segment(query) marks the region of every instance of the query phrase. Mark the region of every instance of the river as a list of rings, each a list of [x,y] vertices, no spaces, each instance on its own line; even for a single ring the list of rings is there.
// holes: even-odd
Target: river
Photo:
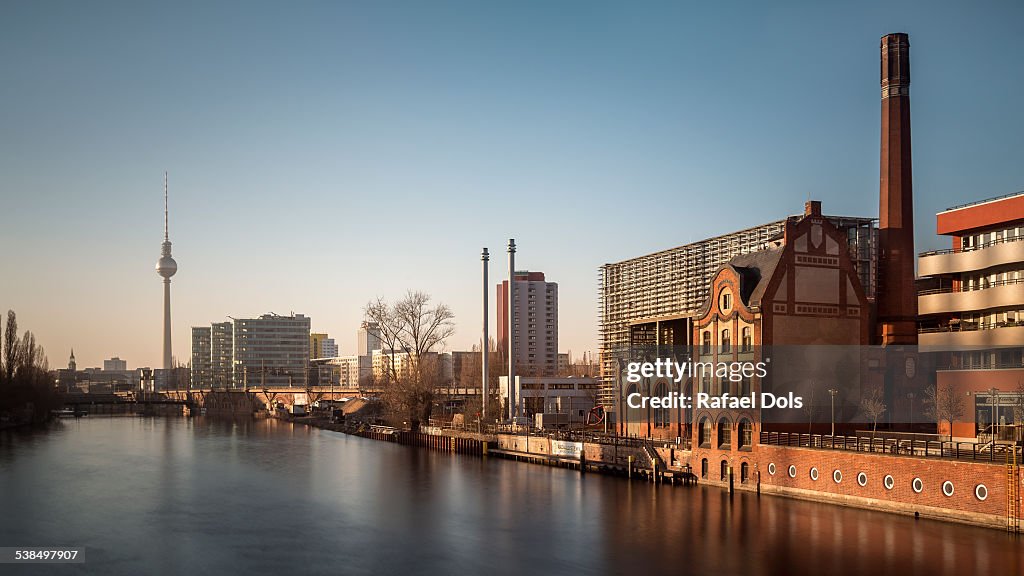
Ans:
[[[731,495],[716,488],[659,486],[570,470],[427,451],[269,420],[231,422],[212,418],[142,417],[93,417],[63,421],[47,432],[0,434],[0,546],[32,547],[85,546],[84,564],[0,567],[3,574],[428,574],[473,576],[487,574],[902,574],[1024,574],[1024,542],[999,531],[746,493]]]

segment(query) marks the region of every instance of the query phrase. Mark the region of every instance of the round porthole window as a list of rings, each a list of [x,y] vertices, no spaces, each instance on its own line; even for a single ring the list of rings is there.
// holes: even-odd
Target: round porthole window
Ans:
[[[865,487],[867,483],[867,477],[866,473],[862,472],[860,472],[857,477],[857,482],[861,487]]]
[[[923,481],[919,478],[915,478],[912,482],[912,488],[915,493],[921,493],[923,490]]]
[[[942,491],[945,496],[949,497],[953,496],[954,492],[954,485],[949,481],[945,481],[942,486]]]
[[[842,475],[841,471],[837,469],[833,473],[833,478],[834,482],[838,484],[842,482],[843,475]]]
[[[791,478],[795,478],[796,474],[796,469],[795,465],[791,465],[788,470],[788,473]]]
[[[987,499],[988,495],[987,487],[983,484],[978,484],[975,489],[975,493],[976,497],[979,501],[983,501]]]
[[[812,467],[809,473],[810,477],[813,481],[817,481],[818,479],[818,471],[816,467]]]
[[[884,487],[888,490],[892,490],[894,486],[894,478],[890,475],[886,475],[883,480]]]
[[[769,463],[768,467],[768,471],[770,475],[774,476],[776,472],[776,465],[773,463]]]

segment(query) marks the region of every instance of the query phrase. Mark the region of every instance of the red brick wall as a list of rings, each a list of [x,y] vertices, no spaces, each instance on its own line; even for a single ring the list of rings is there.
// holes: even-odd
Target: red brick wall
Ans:
[[[1005,517],[1007,511],[1006,488],[1006,469],[1004,465],[862,453],[837,450],[826,450],[760,445],[756,449],[758,468],[761,472],[762,486],[811,491],[845,497],[854,505],[868,504],[858,499],[875,500],[883,509],[886,504],[898,505],[898,511],[911,512],[920,506],[922,515],[933,515],[926,507],[947,509],[969,515],[991,515],[990,521]],[[986,501],[979,501],[975,496],[976,484],[983,484],[989,489]],[[953,482],[954,494],[949,498],[942,493],[942,485],[946,480]],[[921,478],[925,486],[920,494],[913,492],[912,481],[917,477]],[[890,491],[883,486],[883,479],[887,474],[893,476],[895,483]],[[867,485],[862,487],[856,482],[859,471],[867,473]],[[842,471],[842,482],[836,485],[832,476],[835,469]],[[809,474],[811,467],[817,467],[819,475],[817,482],[810,479]],[[796,478],[790,478],[787,471],[790,465],[796,465]],[[776,465],[776,473],[772,476],[768,471],[769,462]]]

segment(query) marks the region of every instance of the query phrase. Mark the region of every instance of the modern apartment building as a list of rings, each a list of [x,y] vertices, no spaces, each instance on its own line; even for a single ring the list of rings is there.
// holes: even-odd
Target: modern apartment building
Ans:
[[[558,283],[546,282],[544,272],[516,271],[514,275],[514,315],[513,332],[515,371],[518,376],[556,376],[558,371]],[[507,349],[508,319],[509,302],[508,295],[508,280],[497,286],[498,326],[498,344],[500,349]]]
[[[338,347],[334,339],[329,337],[328,333],[310,333],[310,358],[332,358],[338,356]]]
[[[954,207],[936,214],[937,234],[951,237],[951,248],[919,254],[918,260],[919,286],[919,344],[923,350],[939,354],[937,386],[949,383],[970,400],[962,422],[954,422],[953,436],[970,437],[987,431],[992,423],[1005,426],[1013,423],[1024,387],[1024,191],[1013,194]],[[949,433],[948,425],[940,423],[940,432]]]
[[[231,386],[233,376],[233,323],[229,322],[211,323],[211,387],[224,388]]]
[[[191,387],[197,389],[211,387],[213,369],[211,348],[212,344],[212,331],[210,326],[203,327],[192,327],[191,338]]]

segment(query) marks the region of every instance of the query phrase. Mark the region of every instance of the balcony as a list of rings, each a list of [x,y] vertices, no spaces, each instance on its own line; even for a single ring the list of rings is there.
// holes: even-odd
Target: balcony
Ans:
[[[955,274],[982,270],[996,266],[1024,262],[1024,236],[986,243],[968,250],[950,249],[920,253],[918,261],[918,276],[933,276],[947,274]]]
[[[919,346],[922,352],[934,352],[1005,347],[1021,347],[1024,342],[1024,322],[988,324],[961,322],[940,327],[923,329],[919,331]]]
[[[985,288],[972,290],[955,290],[948,288],[937,290],[928,290],[919,292],[918,301],[918,313],[923,315],[978,311],[996,308],[1024,308],[1024,279],[1012,279],[988,283]]]

